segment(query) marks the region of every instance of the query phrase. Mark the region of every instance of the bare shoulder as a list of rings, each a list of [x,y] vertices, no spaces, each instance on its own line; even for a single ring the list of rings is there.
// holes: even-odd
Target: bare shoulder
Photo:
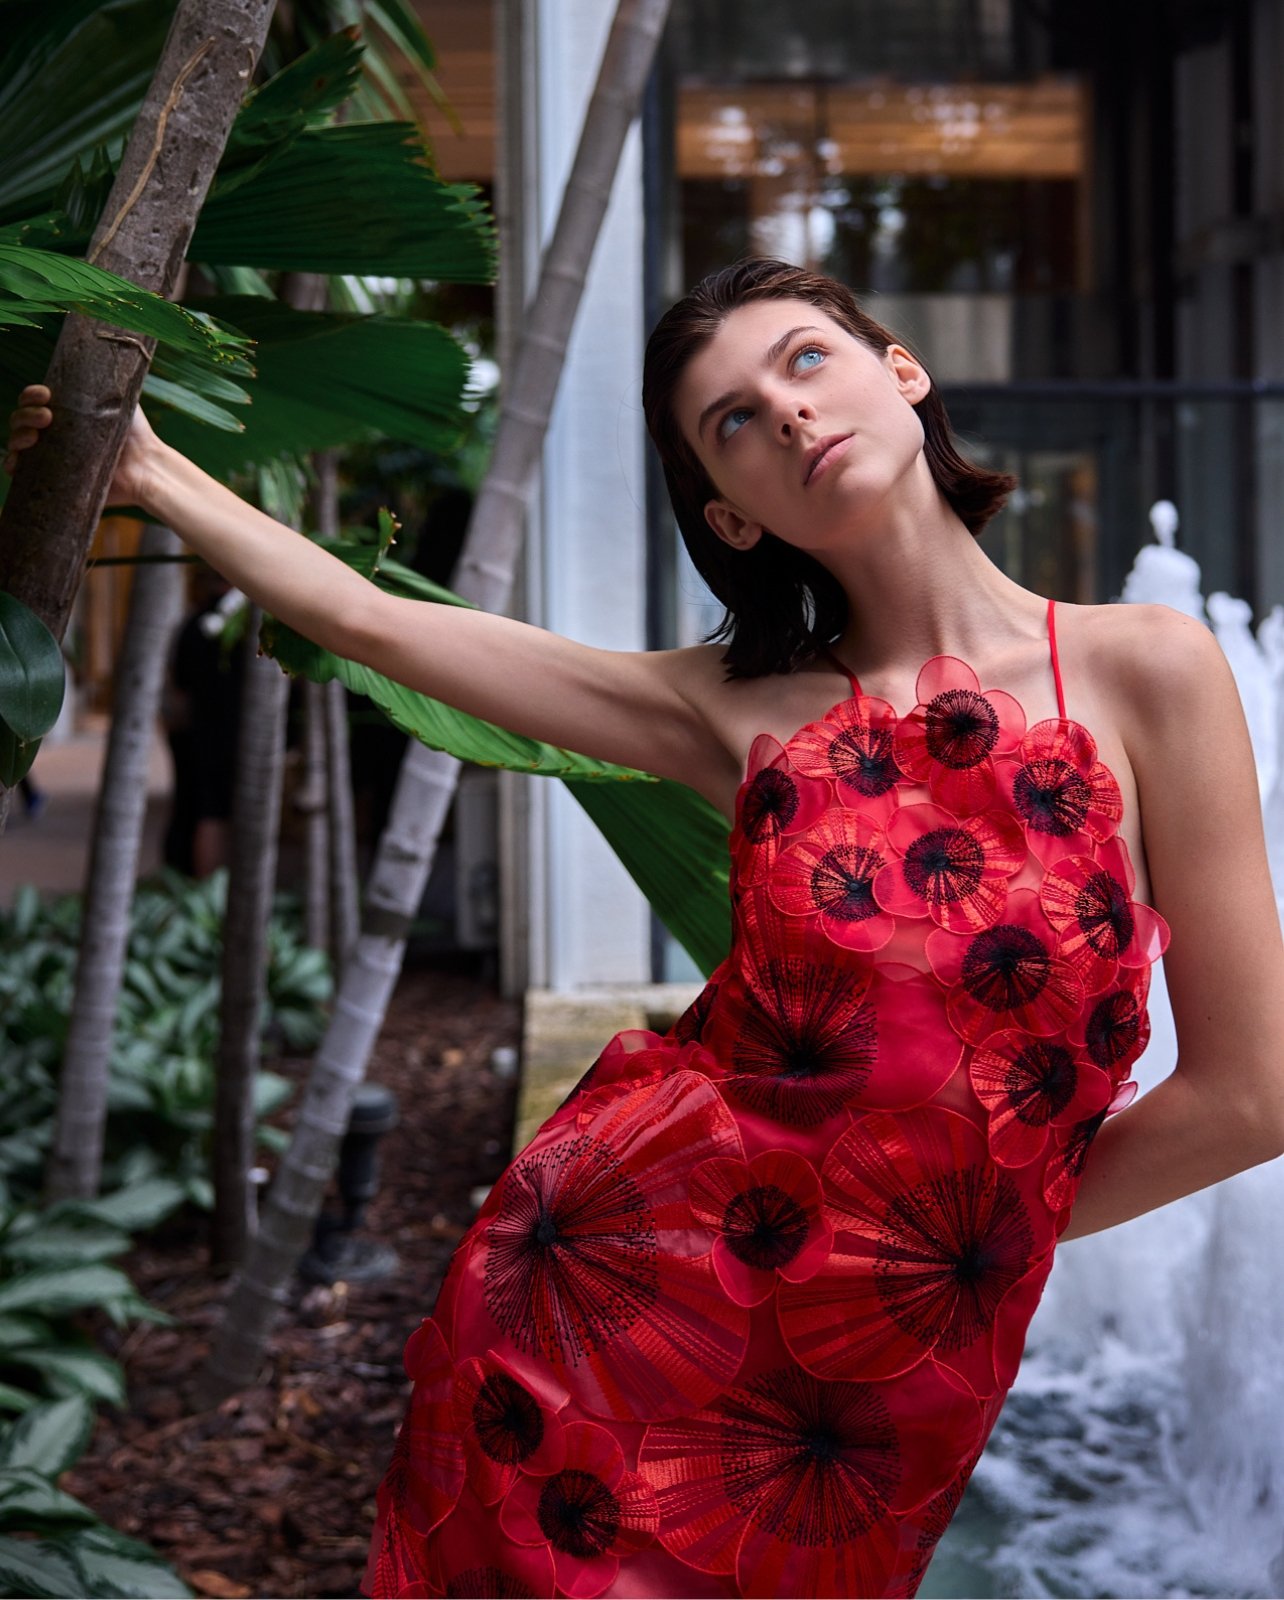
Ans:
[[[1092,675],[1121,706],[1130,707],[1135,717],[1143,723],[1164,722],[1184,709],[1187,716],[1194,707],[1235,697],[1234,681],[1225,656],[1210,629],[1199,620],[1163,604],[1110,604],[1067,607],[1077,631],[1077,655],[1091,664]]]

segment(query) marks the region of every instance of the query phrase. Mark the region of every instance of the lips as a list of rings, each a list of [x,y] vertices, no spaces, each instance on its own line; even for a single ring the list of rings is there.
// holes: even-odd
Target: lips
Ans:
[[[817,468],[832,448],[847,441],[853,435],[835,434],[822,438],[808,453],[806,459],[807,463],[803,481],[804,487],[809,483]]]

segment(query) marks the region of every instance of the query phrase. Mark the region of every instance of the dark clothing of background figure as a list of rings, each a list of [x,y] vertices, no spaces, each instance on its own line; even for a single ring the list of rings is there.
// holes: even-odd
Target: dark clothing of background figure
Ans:
[[[197,824],[204,819],[226,820],[230,817],[243,673],[243,652],[239,645],[228,649],[221,634],[210,634],[201,621],[217,607],[220,596],[215,595],[186,618],[177,637],[171,662],[171,710],[167,718],[167,731],[174,767],[173,807],[164,842],[165,864],[188,875],[194,873],[193,844]]]

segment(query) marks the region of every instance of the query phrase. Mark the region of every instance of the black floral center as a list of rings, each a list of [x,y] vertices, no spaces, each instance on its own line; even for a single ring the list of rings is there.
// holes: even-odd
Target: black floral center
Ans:
[[[478,1443],[484,1454],[501,1465],[514,1465],[527,1459],[540,1445],[544,1434],[543,1418],[537,1401],[527,1389],[507,1374],[493,1372],[485,1378],[474,1401],[472,1415]]]
[[[1040,1040],[1031,1042],[1022,1049],[1012,1064],[1006,1077],[1005,1088],[1010,1105],[1019,1120],[1031,1126],[1044,1126],[1068,1105],[1074,1094],[1078,1076],[1072,1054],[1065,1046]]]
[[[517,1160],[506,1173],[498,1211],[486,1229],[485,1296],[490,1315],[519,1348],[575,1362],[635,1325],[659,1296],[655,1221],[637,1181],[623,1169],[608,1143],[589,1134],[580,1134]]]
[[[1077,1123],[1073,1127],[1064,1147],[1063,1157],[1067,1174],[1076,1179],[1081,1177],[1091,1145],[1106,1118],[1108,1110],[1104,1109],[1091,1117]]]
[[[1032,831],[1063,837],[1079,830],[1086,819],[1091,805],[1092,791],[1089,783],[1075,767],[1063,759],[1048,757],[1031,760],[1018,770],[1013,785],[1014,806],[1022,820]]]
[[[1128,945],[1133,937],[1135,922],[1129,896],[1121,883],[1102,868],[1091,875],[1076,897],[1075,912],[1079,925],[1092,949],[1099,955],[1108,958],[1117,957]]]
[[[1045,946],[1031,930],[1014,924],[1002,924],[972,937],[962,963],[961,981],[968,994],[979,1004],[996,1013],[1014,1010],[1035,1000],[1045,988],[1051,975],[1051,958]]]
[[[775,768],[767,768],[755,775],[746,792],[742,810],[742,829],[746,836],[756,844],[777,836],[789,825],[798,809],[799,801],[797,786],[788,774]]]
[[[885,793],[897,783],[900,774],[892,752],[893,736],[891,728],[862,728],[845,729],[835,738],[828,751],[829,763],[837,780],[867,798],[875,798]]]
[[[913,842],[905,854],[903,865],[905,879],[913,893],[930,904],[937,906],[958,901],[975,893],[982,880],[984,865],[984,851],[976,838],[965,829],[944,827],[929,831]]]
[[[811,896],[816,909],[840,921],[859,922],[878,914],[880,909],[873,895],[872,877],[883,865],[883,858],[877,851],[857,845],[843,844],[830,849],[816,864],[811,874]]]
[[[537,1517],[542,1533],[555,1550],[586,1560],[600,1555],[615,1541],[620,1525],[620,1507],[617,1498],[600,1478],[583,1470],[567,1468],[551,1476],[544,1485],[538,1502]]]
[[[1140,1035],[1141,1013],[1136,997],[1128,991],[1121,991],[1103,997],[1095,1005],[1090,1015],[1085,1032],[1086,1047],[1094,1064],[1104,1069],[1112,1068],[1135,1047]]]
[[[512,1574],[493,1566],[469,1568],[454,1575],[446,1582],[445,1595],[448,1600],[534,1600],[536,1591]]]
[[[987,1164],[963,1167],[909,1188],[887,1207],[875,1269],[879,1298],[889,1316],[912,1337],[946,1352],[968,1348],[993,1322],[1001,1299],[1030,1266],[1034,1238],[1028,1210],[1014,1181]]]
[[[960,770],[974,767],[986,757],[996,744],[999,732],[999,718],[992,704],[981,693],[971,690],[954,689],[944,691],[933,698],[927,707],[925,722],[926,745],[931,756],[949,768]]]
[[[876,1384],[823,1383],[796,1366],[763,1373],[745,1388],[731,1391],[717,1403],[721,1413],[720,1454],[723,1483],[729,1499],[750,1522],[784,1544],[804,1548],[835,1547],[857,1539],[885,1516],[903,1476],[902,1444]]]
[[[726,1209],[721,1226],[727,1246],[735,1257],[749,1266],[763,1270],[773,1270],[791,1262],[802,1248],[808,1231],[808,1218],[802,1207],[775,1184],[755,1185],[734,1196]]]

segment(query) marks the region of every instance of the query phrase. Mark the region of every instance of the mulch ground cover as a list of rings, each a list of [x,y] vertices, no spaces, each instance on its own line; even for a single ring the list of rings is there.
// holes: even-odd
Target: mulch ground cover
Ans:
[[[390,1455],[409,1388],[401,1363],[404,1342],[433,1305],[450,1254],[474,1215],[471,1192],[496,1180],[509,1160],[517,1085],[490,1070],[491,1051],[519,1042],[519,1006],[467,971],[421,968],[404,972],[368,1076],[396,1093],[401,1122],[380,1144],[381,1185],[362,1232],[397,1250],[402,1267],[380,1282],[311,1286],[297,1280],[259,1385],[195,1415],[183,1397],[202,1364],[227,1288],[208,1274],[201,1217],[185,1214],[151,1236],[122,1263],[145,1296],[177,1319],[172,1327],[143,1325],[102,1341],[126,1366],[128,1409],[103,1408],[89,1452],[62,1483],[117,1528],[154,1546],[198,1594],[208,1596],[356,1596],[373,1521],[375,1489]],[[278,1066],[301,1079],[307,1063]]]

